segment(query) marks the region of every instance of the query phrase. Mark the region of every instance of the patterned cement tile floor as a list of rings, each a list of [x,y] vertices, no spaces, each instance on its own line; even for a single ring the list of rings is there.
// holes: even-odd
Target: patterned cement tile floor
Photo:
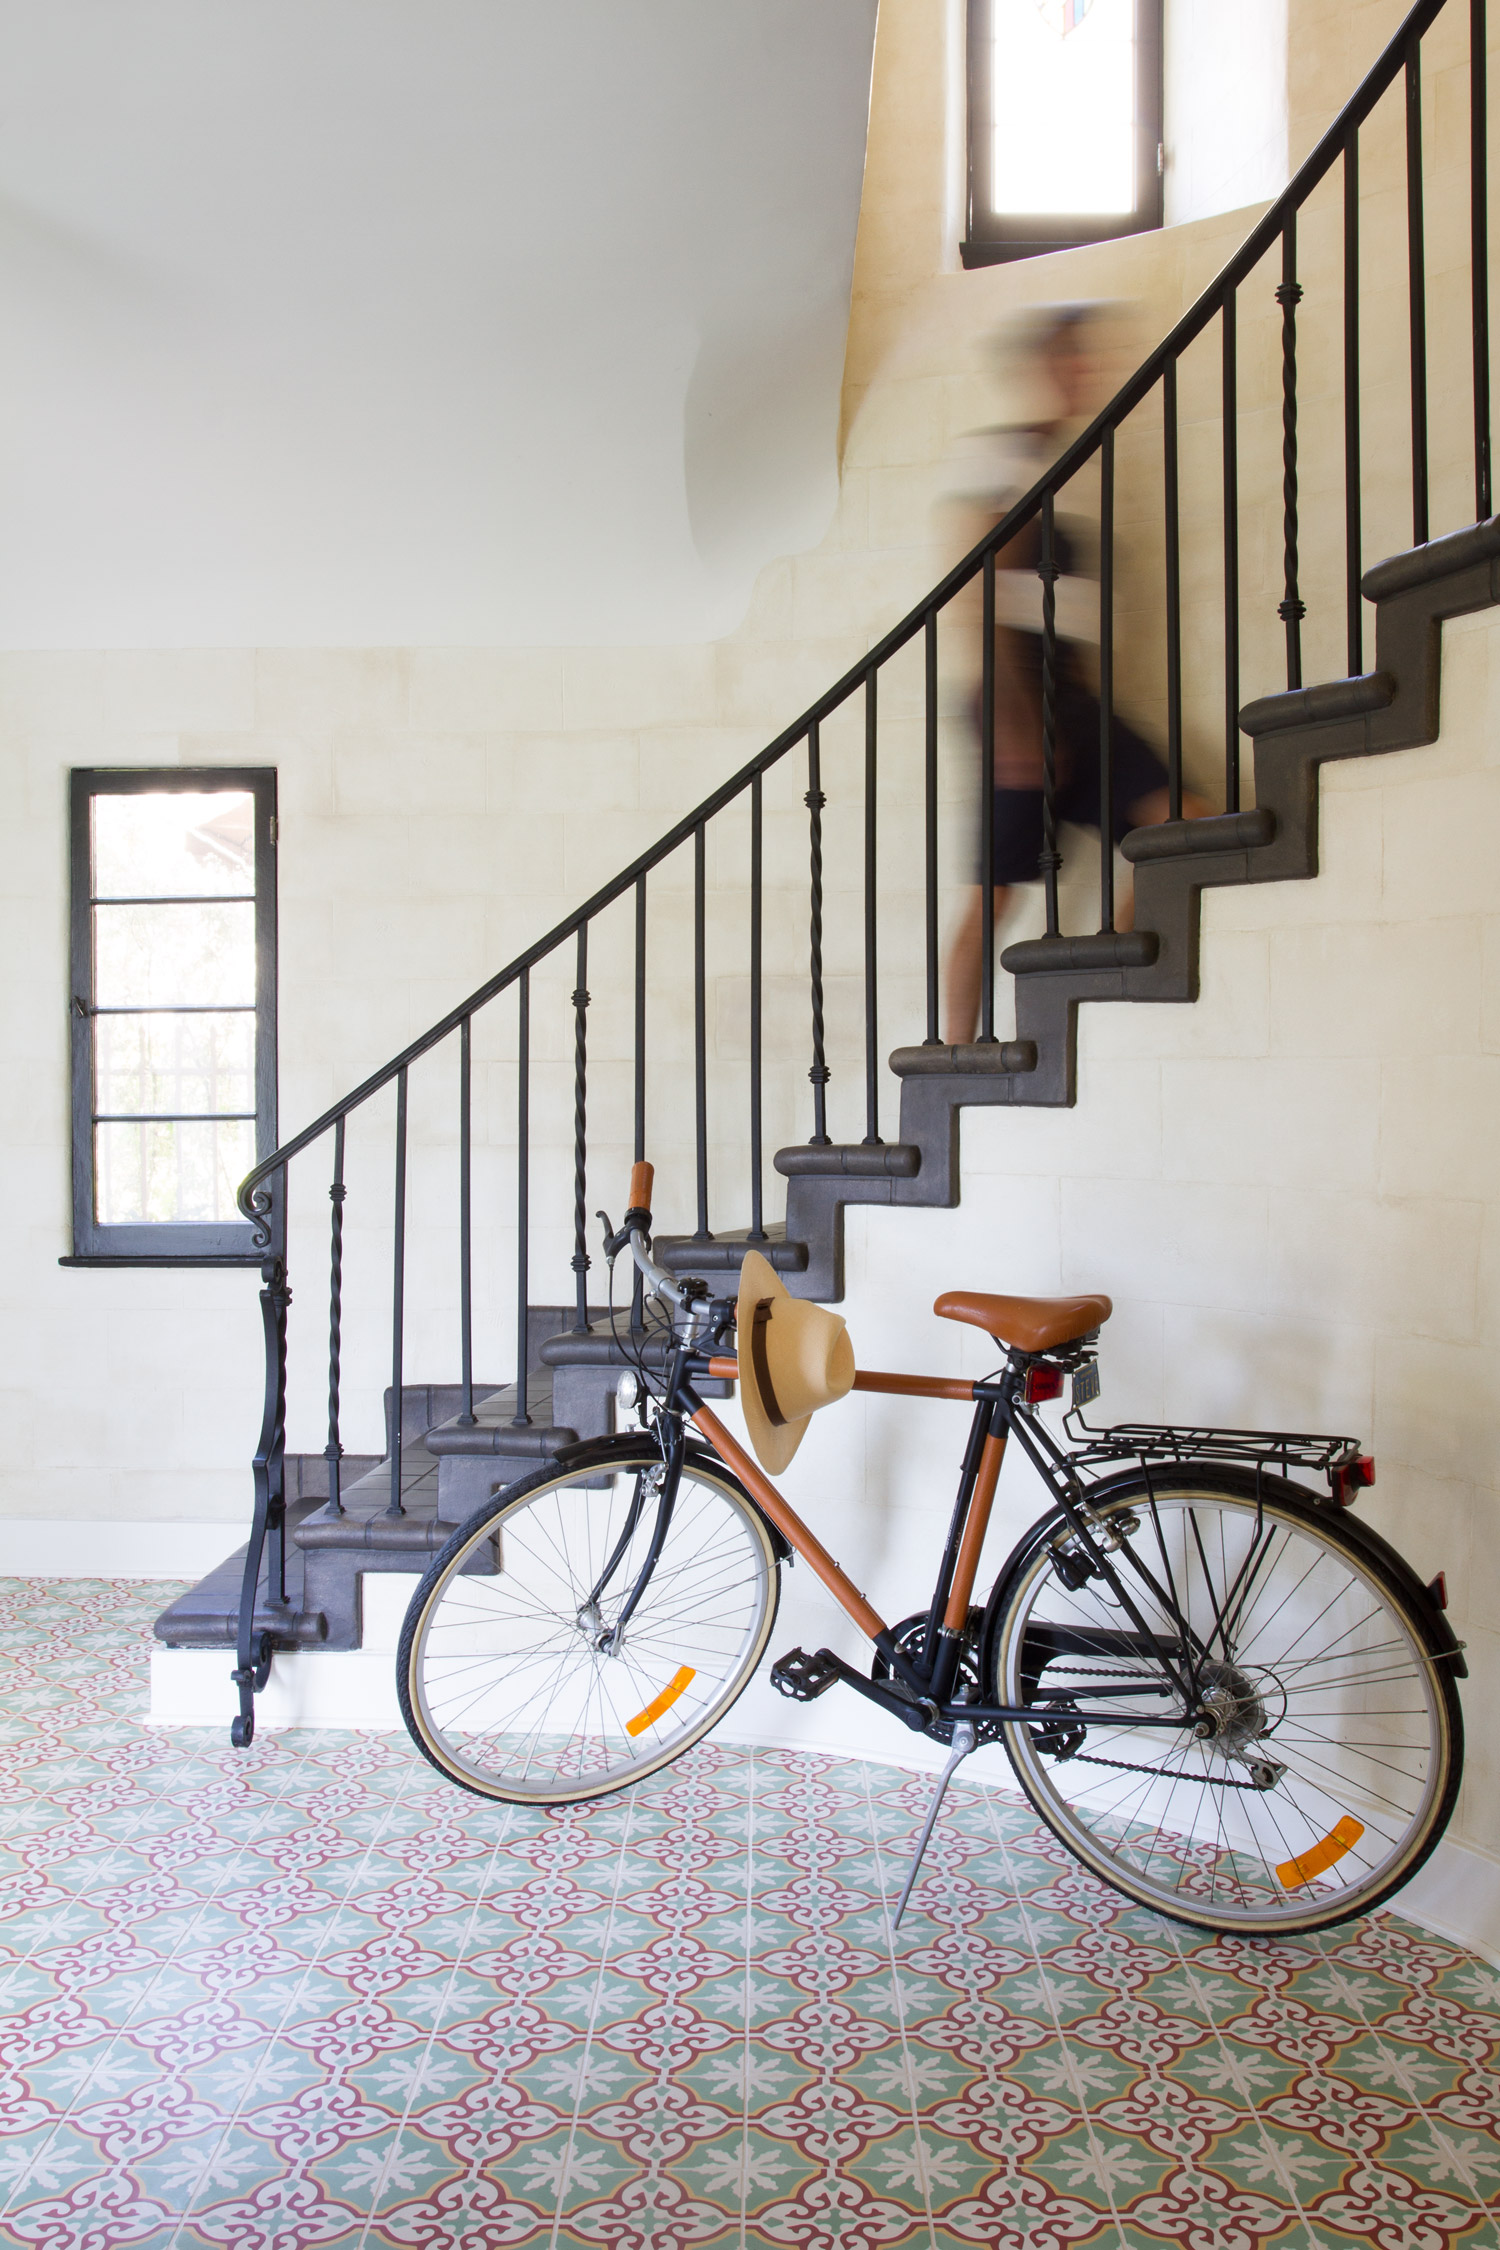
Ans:
[[[893,1947],[884,1920],[928,1786],[887,1766],[707,1747],[634,1795],[547,1817],[488,1807],[441,1784],[402,1737],[325,1732],[272,1736],[237,1755],[216,1730],[166,1734],[141,1725],[149,1625],[162,1585],[10,1581],[0,1585],[5,1871],[0,1906],[5,2027],[0,2037],[0,2243],[51,2250],[487,2250],[500,2245],[627,2250],[876,2250],[876,2246],[1226,2250],[1447,2250],[1500,2244],[1500,1977],[1391,1915],[1298,1945],[1212,1941],[1127,1908],[1062,1855],[1018,1800],[988,1788],[955,1789],[918,1903]]]

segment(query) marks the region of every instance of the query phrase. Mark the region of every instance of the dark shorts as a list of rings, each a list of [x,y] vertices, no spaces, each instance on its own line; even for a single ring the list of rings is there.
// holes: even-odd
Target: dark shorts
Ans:
[[[1100,704],[1086,689],[1067,685],[1059,695],[1057,718],[1058,759],[1064,774],[1053,799],[1057,821],[1098,829],[1102,821],[1099,760]],[[993,802],[993,882],[1006,886],[1037,879],[1043,843],[1042,790],[995,787]],[[1113,771],[1111,817],[1112,838],[1117,845],[1138,822],[1130,809],[1168,786],[1167,770],[1150,745],[1118,716],[1112,722]]]

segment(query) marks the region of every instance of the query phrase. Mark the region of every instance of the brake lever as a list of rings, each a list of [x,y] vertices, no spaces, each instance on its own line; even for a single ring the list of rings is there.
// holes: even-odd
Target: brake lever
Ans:
[[[629,1233],[628,1225],[615,1230],[607,1212],[600,1208],[596,1213],[596,1218],[601,1222],[604,1233],[603,1247],[606,1257],[612,1262],[621,1250],[627,1246]]]

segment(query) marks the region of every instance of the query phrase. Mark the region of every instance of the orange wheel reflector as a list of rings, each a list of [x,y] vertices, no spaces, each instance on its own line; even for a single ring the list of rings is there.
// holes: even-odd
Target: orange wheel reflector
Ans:
[[[1284,1888],[1292,1889],[1310,1882],[1330,1868],[1358,1842],[1365,1832],[1364,1824],[1350,1816],[1343,1816],[1327,1836],[1301,1855],[1277,1866],[1275,1875]]]
[[[633,1737],[637,1736],[658,1720],[679,1698],[696,1675],[695,1668],[685,1665],[680,1668],[662,1691],[637,1714],[626,1722],[626,1732]]]

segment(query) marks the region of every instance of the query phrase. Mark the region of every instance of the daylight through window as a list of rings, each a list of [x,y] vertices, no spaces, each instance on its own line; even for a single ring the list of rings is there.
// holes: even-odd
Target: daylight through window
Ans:
[[[1017,214],[1128,214],[1135,205],[1135,0],[991,0],[992,140],[991,204],[996,211]]]
[[[274,1072],[268,1037],[265,953],[275,934],[270,882],[269,775],[194,775],[191,786],[164,786],[165,776],[75,775],[75,884],[82,873],[87,896],[75,899],[75,1036],[85,1038],[86,1117],[75,1092],[75,1145],[86,1130],[87,1148],[75,1146],[75,1227],[97,1254],[210,1253],[248,1246],[234,1194],[262,1144]]]
[[[1161,0],[969,0],[969,229],[963,248],[965,264],[978,265],[1112,237],[1161,224]]]

